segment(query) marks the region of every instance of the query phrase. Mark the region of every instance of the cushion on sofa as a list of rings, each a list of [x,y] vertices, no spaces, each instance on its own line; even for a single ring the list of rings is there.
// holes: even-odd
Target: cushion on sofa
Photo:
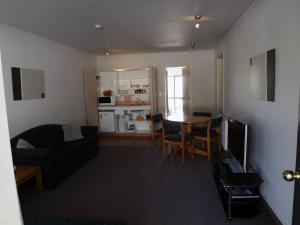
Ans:
[[[84,138],[86,139],[81,139],[64,143],[64,144],[57,149],[56,148],[55,153],[53,156],[53,163],[56,164],[64,161],[72,155],[76,154],[79,151],[83,151],[83,148],[85,148],[85,146],[89,144],[90,140],[89,138]]]
[[[35,147],[25,140],[20,138],[17,143],[17,144],[16,148],[23,149],[34,149]]]
[[[77,126],[67,125],[62,125],[62,126],[64,133],[64,141],[67,142],[75,140],[84,138],[81,133],[81,127]]]

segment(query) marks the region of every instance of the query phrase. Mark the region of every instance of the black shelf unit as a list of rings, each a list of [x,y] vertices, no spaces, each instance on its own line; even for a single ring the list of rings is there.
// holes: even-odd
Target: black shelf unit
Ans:
[[[216,153],[213,163],[213,172],[220,196],[222,202],[225,210],[227,214],[228,219],[232,219],[233,216],[251,216],[255,214],[257,210],[257,206],[259,201],[261,197],[259,189],[260,185],[263,181],[257,172],[251,167],[248,172],[233,172],[226,161],[226,159],[232,158],[232,156],[229,152],[223,151],[220,153]]]

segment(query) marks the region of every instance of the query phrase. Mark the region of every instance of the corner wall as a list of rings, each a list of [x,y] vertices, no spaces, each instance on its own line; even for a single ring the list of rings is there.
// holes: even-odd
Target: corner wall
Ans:
[[[0,212],[0,224],[11,225],[22,225],[22,217],[20,209],[14,172],[11,153],[9,137],[7,118],[7,112],[6,108],[5,99],[3,79],[3,75],[1,61],[1,56],[0,58],[0,119],[0,135],[1,147],[0,152],[1,156],[0,161]],[[0,50],[0,56],[1,54],[1,48]]]
[[[165,96],[165,67],[188,66],[190,73],[191,105],[191,110],[214,110],[215,104],[215,83],[214,50],[205,50],[207,51],[181,52],[170,52],[154,53],[132,54],[120,55],[98,56],[98,68],[104,70],[108,70],[122,68],[143,68],[152,66],[157,68],[158,92],[158,108],[160,112],[164,112]]]
[[[61,123],[81,125],[85,123],[84,93],[83,84],[83,70],[86,68],[96,68],[96,56],[38,36],[0,23],[0,47],[2,51],[2,55],[3,75],[7,108],[10,137],[13,137],[23,131],[38,125],[48,123]],[[46,99],[40,99],[17,101],[13,101],[11,74],[11,66],[33,69],[45,70],[45,89]]]
[[[295,169],[297,133],[300,75],[299,65],[300,35],[300,0],[260,0],[253,5],[220,44],[216,49],[216,56],[224,51],[224,64],[225,68],[224,79],[224,113],[237,119],[247,122],[251,125],[251,160],[264,180],[261,190],[263,196],[269,205],[284,225],[291,225],[293,204],[294,184],[283,181],[281,173],[286,169]],[[258,101],[251,98],[249,87],[249,58],[272,48],[276,48],[276,73],[275,102]]]

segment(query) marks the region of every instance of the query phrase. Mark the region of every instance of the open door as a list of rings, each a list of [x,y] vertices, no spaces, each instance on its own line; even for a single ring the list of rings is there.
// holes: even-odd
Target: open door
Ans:
[[[293,225],[299,225],[300,223],[300,119],[300,103],[299,101],[299,105],[298,128],[298,132],[297,145],[297,149],[296,164],[295,171],[287,170],[283,172],[283,177],[286,181],[291,182],[295,182],[294,194],[294,198],[293,217]]]

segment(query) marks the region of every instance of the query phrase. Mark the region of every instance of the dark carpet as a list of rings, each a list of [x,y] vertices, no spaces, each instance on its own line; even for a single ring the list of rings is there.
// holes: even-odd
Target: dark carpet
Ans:
[[[113,219],[125,220],[130,225],[224,225],[228,224],[239,225],[268,225],[275,224],[266,210],[262,209],[254,218],[236,218],[228,222],[213,179],[211,166],[205,157],[196,157],[193,161],[188,156],[185,167],[181,163],[178,156],[170,156],[168,160],[162,161],[162,150],[151,151],[149,145],[145,144],[130,146],[130,140],[128,145],[102,146],[99,154],[53,190],[40,192],[34,192],[20,189],[19,195],[24,218],[48,218]]]

